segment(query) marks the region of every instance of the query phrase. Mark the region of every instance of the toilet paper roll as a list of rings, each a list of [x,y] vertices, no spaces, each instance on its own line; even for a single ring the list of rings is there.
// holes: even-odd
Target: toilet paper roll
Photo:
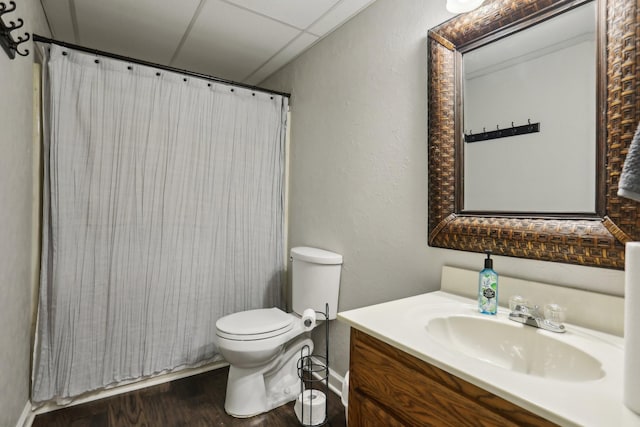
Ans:
[[[624,316],[624,353],[623,400],[626,406],[633,411],[640,414],[640,242],[628,242],[625,248],[625,285]]]
[[[324,422],[326,415],[326,396],[322,391],[311,389],[299,394],[294,406],[294,410],[299,422],[304,425],[309,426],[315,426]]]
[[[316,326],[316,314],[315,310],[311,309],[305,309],[302,315],[302,320],[304,327],[304,331],[308,331],[312,329]]]

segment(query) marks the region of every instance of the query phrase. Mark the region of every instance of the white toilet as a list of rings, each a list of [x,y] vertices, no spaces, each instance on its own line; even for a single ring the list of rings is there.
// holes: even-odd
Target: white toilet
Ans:
[[[305,356],[313,352],[313,343],[307,332],[315,327],[315,322],[306,325],[301,317],[306,309],[310,309],[323,314],[327,303],[329,307],[329,319],[336,319],[342,256],[322,249],[306,247],[291,248],[293,313],[287,313],[277,308],[249,310],[228,315],[216,321],[216,338],[219,351],[230,365],[225,404],[225,411],[232,416],[243,418],[263,413],[295,399],[300,392],[300,380],[297,374],[297,362],[303,351]],[[318,313],[318,321],[325,317]]]

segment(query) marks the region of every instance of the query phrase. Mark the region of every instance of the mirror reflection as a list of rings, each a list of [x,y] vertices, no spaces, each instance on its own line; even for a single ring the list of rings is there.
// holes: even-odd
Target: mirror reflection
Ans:
[[[532,27],[463,54],[464,122],[464,211],[560,213],[595,213],[596,205],[596,13],[595,2],[590,2]],[[518,126],[539,123],[539,131],[511,136]]]

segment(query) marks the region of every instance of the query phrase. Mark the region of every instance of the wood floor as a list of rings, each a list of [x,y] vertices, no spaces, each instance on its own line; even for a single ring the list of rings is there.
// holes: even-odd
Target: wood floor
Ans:
[[[237,419],[225,414],[224,405],[228,367],[140,390],[36,416],[33,427],[121,427],[137,426],[158,427],[206,426],[279,427],[300,425],[294,413],[293,402],[282,406],[268,413],[245,419]],[[336,427],[345,427],[344,409],[337,394],[327,391],[329,426]]]

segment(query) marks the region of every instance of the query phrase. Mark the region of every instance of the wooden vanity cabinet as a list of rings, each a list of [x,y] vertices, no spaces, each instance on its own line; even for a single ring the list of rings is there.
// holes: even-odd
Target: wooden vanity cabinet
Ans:
[[[351,328],[348,427],[443,426],[551,426],[555,424],[468,382],[454,376],[354,328]]]

